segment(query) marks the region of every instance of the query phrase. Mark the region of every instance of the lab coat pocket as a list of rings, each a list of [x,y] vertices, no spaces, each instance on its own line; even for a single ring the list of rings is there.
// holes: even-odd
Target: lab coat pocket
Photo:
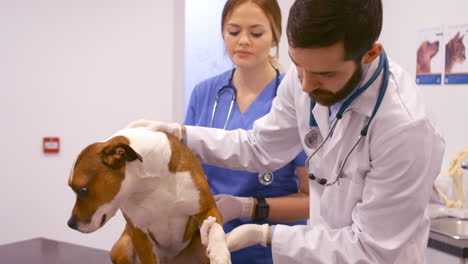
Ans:
[[[335,184],[326,188],[325,187],[321,202],[321,214],[330,224],[331,228],[339,228],[351,225],[352,221],[351,215],[354,208],[362,199],[363,181],[359,178],[350,179],[349,177],[343,177]]]

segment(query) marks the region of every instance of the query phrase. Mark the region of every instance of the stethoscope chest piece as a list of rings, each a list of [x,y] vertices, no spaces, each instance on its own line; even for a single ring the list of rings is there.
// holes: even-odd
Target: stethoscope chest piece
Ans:
[[[322,137],[319,128],[316,126],[312,126],[309,131],[306,135],[304,139],[304,142],[307,147],[311,149],[316,149],[321,141]]]
[[[273,181],[274,177],[273,173],[259,173],[258,175],[258,179],[261,184],[266,185],[270,185]]]

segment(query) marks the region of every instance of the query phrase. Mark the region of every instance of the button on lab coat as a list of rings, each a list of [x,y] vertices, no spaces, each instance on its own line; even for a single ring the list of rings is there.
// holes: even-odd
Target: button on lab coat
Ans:
[[[310,195],[310,223],[306,226],[291,226],[277,225],[273,235],[272,247],[274,263],[424,263],[429,231],[429,218],[426,210],[433,182],[440,170],[445,142],[426,113],[420,93],[411,76],[394,63],[390,62],[389,84],[381,105],[368,130],[368,135],[361,140],[346,162],[342,176],[337,184],[325,188],[314,181],[309,181]],[[282,81],[270,113],[258,120],[251,131],[238,130],[228,131],[187,126],[187,144],[205,163],[237,169],[244,169],[257,172],[266,172],[278,169],[295,157],[303,148],[309,156],[313,150],[304,145],[304,138],[309,130],[310,100],[307,94],[302,91],[295,67],[291,67]],[[360,132],[370,117],[378,96],[383,72],[378,79],[363,93],[352,102],[335,129],[332,136],[310,161],[310,172],[331,182],[335,178],[344,159],[358,139]],[[317,104],[313,110],[323,139],[328,134],[329,108]],[[371,64],[365,79],[369,79],[379,65],[377,59]]]

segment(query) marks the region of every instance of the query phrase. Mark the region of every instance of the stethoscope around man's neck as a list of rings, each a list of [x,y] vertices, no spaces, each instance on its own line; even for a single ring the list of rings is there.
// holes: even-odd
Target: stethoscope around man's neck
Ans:
[[[385,51],[382,51],[377,69],[376,70],[369,80],[345,101],[337,113],[336,117],[325,139],[317,146],[313,152],[307,159],[305,165],[310,179],[315,181],[324,186],[330,186],[337,182],[341,176],[344,167],[349,157],[363,137],[367,136],[369,127],[379,108],[384,96],[388,85],[389,73],[389,63]],[[361,131],[358,139],[345,158],[341,165],[337,176],[334,180],[330,182],[325,178],[318,177],[309,171],[309,164],[310,160],[322,147],[331,136],[339,120],[341,120],[346,110],[353,101],[369,87],[371,86],[378,77],[383,70],[383,77],[376,103],[369,119]],[[311,101],[310,108],[310,117],[309,124],[311,131],[307,134],[305,139],[306,145],[313,144],[312,140],[316,140],[320,137],[319,132],[318,125],[313,115],[312,111],[315,106],[315,102]]]
[[[235,67],[231,72],[231,74],[227,84],[222,87],[216,94],[210,122],[210,127],[214,127],[214,120],[218,105],[219,100],[223,93],[228,91],[226,90],[231,89],[232,89],[231,101],[230,104],[227,116],[224,124],[223,129],[227,129],[226,128],[231,116],[233,107],[235,102],[236,102],[237,96],[236,90],[232,83],[234,74],[234,73],[236,69]],[[273,67],[276,73],[275,93],[275,97],[276,95],[277,90],[280,83],[280,74],[279,70],[275,67]]]

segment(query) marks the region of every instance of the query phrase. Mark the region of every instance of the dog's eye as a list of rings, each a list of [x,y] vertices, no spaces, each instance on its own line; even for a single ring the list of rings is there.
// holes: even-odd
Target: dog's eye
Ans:
[[[87,193],[87,189],[88,188],[84,187],[77,190],[77,195],[81,197],[85,196]]]

